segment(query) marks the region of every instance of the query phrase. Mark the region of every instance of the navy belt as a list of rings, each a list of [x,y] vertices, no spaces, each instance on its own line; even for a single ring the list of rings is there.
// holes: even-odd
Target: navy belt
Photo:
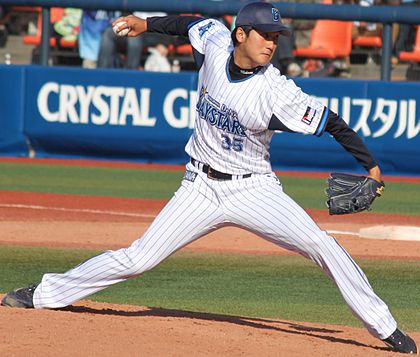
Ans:
[[[251,173],[243,175],[235,175],[224,173],[223,173],[212,168],[208,165],[202,163],[192,158],[190,160],[191,164],[203,172],[207,174],[208,177],[215,180],[225,180],[240,179],[247,178],[251,177]]]

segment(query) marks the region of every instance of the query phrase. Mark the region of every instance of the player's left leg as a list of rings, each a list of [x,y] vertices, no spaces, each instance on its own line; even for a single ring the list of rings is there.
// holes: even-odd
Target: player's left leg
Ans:
[[[321,230],[304,210],[285,193],[275,177],[262,176],[247,178],[248,186],[236,191],[230,190],[232,197],[226,199],[225,212],[232,222],[241,226],[284,248],[294,251],[310,259],[323,269],[337,286],[351,310],[365,325],[374,336],[384,339],[391,335],[396,330],[396,323],[387,306],[374,292],[365,275],[341,245],[331,236]]]
[[[132,246],[114,251],[107,251],[86,261],[74,268],[64,273],[49,273],[44,275],[33,295],[33,305],[37,308],[58,308],[63,307],[114,284],[121,282],[150,270],[172,254],[184,246],[216,228],[223,223],[223,214],[218,204],[216,196],[212,194],[200,176],[193,182],[184,179],[181,186],[170,201],[159,214],[142,237],[133,242]]]

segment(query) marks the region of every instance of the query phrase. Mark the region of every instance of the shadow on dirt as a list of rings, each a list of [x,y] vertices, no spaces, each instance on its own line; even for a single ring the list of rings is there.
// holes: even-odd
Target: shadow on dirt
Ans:
[[[308,326],[301,323],[295,323],[288,321],[275,320],[269,319],[228,315],[180,310],[148,307],[148,310],[130,311],[111,309],[98,309],[82,306],[70,306],[60,310],[76,313],[86,313],[104,315],[135,317],[164,317],[183,318],[196,320],[200,320],[229,323],[248,327],[258,329],[279,331],[288,334],[303,335],[331,342],[370,348],[376,350],[390,351],[388,347],[380,347],[369,345],[347,338],[334,337],[333,335],[342,333],[343,331],[336,329],[331,329]]]

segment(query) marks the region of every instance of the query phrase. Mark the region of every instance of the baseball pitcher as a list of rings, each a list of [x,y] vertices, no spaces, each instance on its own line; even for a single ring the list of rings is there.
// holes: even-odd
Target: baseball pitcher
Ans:
[[[275,130],[320,136],[326,131],[364,167],[370,180],[381,183],[381,171],[361,139],[343,120],[313,97],[305,93],[270,64],[279,36],[290,36],[290,30],[282,24],[279,10],[269,3],[258,2],[245,5],[238,13],[235,27],[232,33],[216,19],[191,16],[170,16],[141,19],[132,15],[115,19],[113,26],[117,35],[136,36],[149,32],[189,37],[198,71],[198,93],[194,131],[185,148],[190,158],[180,188],[144,234],[128,248],[105,252],[88,260],[63,274],[46,273],[39,284],[14,290],[5,296],[1,304],[14,307],[47,308],[61,308],[109,286],[150,270],[176,251],[206,234],[226,225],[234,225],[250,231],[279,246],[300,254],[316,263],[336,285],[351,310],[363,323],[371,334],[384,341],[392,350],[405,353],[417,353],[416,343],[399,329],[386,304],[375,294],[364,273],[334,237],[321,230],[304,209],[285,193],[281,183],[272,170],[270,162],[270,142]]]

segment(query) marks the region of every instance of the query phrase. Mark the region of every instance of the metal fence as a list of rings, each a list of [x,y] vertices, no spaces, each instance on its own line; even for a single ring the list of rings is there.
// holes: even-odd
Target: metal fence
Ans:
[[[96,9],[130,11],[140,10],[145,11],[163,11],[169,13],[202,13],[210,16],[227,15],[235,15],[244,4],[254,1],[230,0],[150,0],[69,0],[65,1],[55,0],[0,0],[0,5],[29,6],[42,6],[42,27],[41,50],[40,54],[41,64],[47,65],[48,61],[50,29],[49,24],[51,7],[72,7],[84,9]],[[276,6],[280,9],[282,17],[297,19],[330,19],[348,21],[361,21],[381,23],[383,25],[382,38],[381,74],[381,80],[390,80],[391,74],[392,39],[392,25],[397,23],[412,24],[420,24],[420,7],[379,6],[365,7],[354,5],[335,5],[288,3],[277,2]]]

